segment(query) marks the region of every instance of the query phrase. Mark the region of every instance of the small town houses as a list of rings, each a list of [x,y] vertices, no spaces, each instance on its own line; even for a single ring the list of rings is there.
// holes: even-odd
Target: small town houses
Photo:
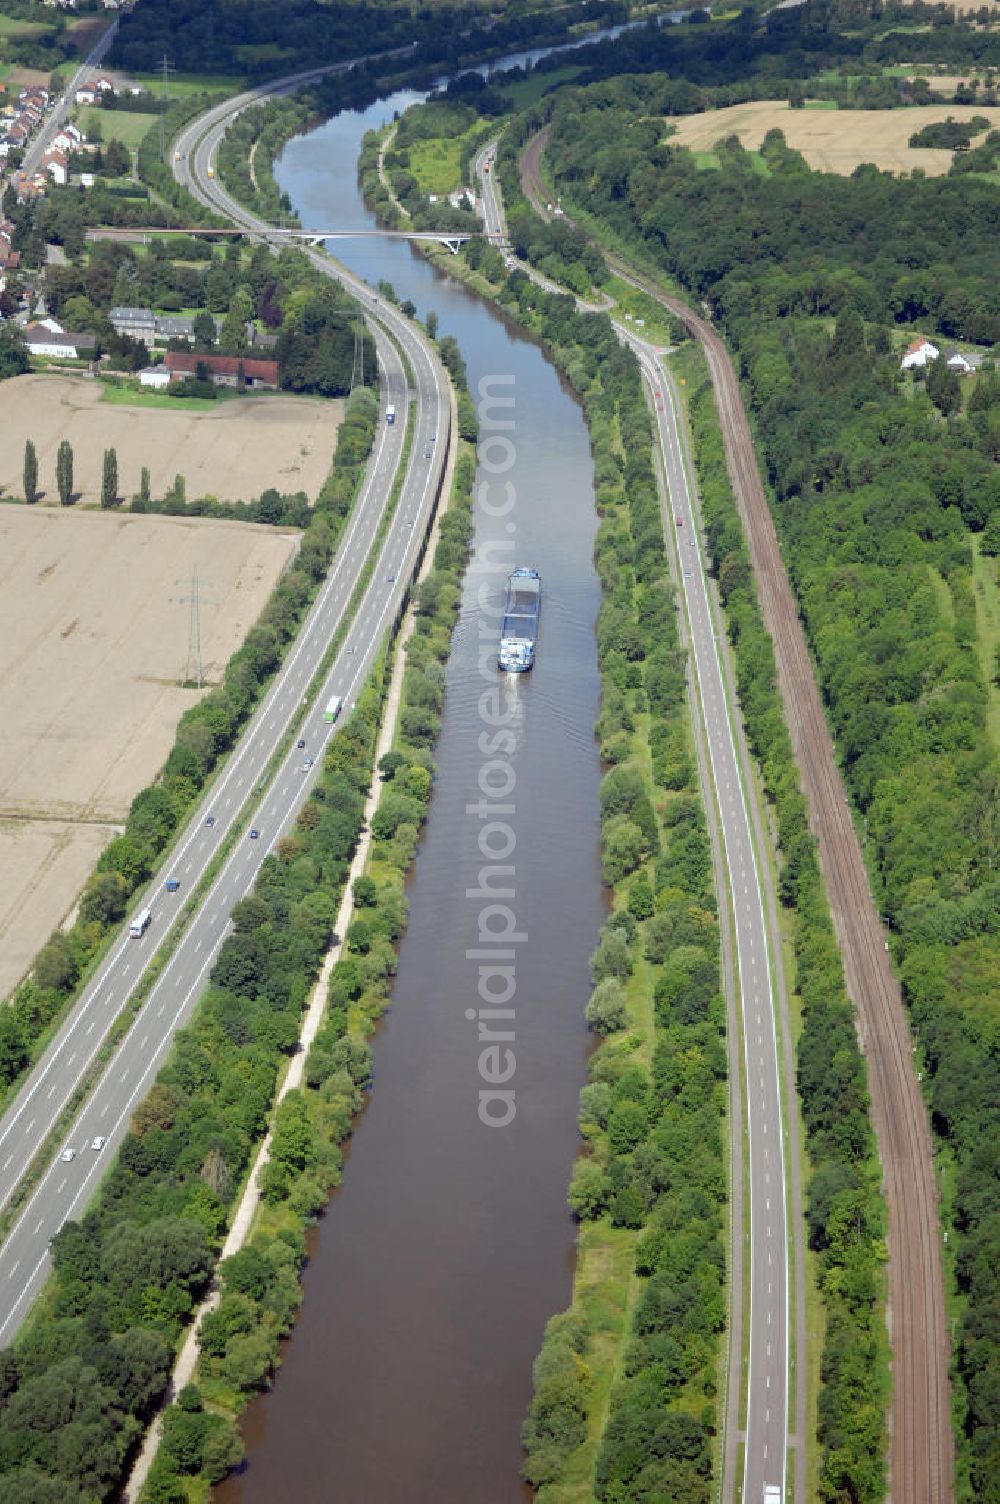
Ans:
[[[25,148],[42,121],[49,104],[50,95],[46,89],[38,87],[22,88],[16,102],[11,102],[0,107],[0,160],[5,159],[12,150]]]

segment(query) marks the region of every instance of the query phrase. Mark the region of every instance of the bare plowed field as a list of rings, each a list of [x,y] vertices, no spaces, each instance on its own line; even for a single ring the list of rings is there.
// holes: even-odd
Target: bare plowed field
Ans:
[[[867,162],[891,171],[909,171],[918,166],[930,176],[947,173],[953,154],[950,150],[908,147],[909,136],[930,122],[943,120],[949,115],[962,122],[978,114],[988,119],[992,128],[1000,127],[1000,107],[962,106],[948,104],[889,110],[792,110],[785,101],[758,101],[670,120],[677,127],[669,142],[698,150],[711,150],[719,139],[736,134],[745,148],[757,150],[769,129],[781,128],[789,146],[802,152],[809,165],[819,170],[849,175],[859,164]]]
[[[192,571],[198,570],[202,659],[205,676],[212,683],[251,627],[297,544],[294,536],[251,524],[0,506],[0,997],[7,993],[39,946],[72,907],[83,879],[137,792],[149,783],[169,753],[178,719],[198,692],[179,688],[187,659]]]
[[[178,472],[185,477],[188,497],[211,495],[223,500],[251,499],[270,486],[288,492],[303,490],[313,500],[329,472],[344,405],[339,402],[287,396],[257,396],[220,402],[210,410],[197,411],[104,402],[102,383],[84,377],[32,374],[3,383],[4,444],[0,447],[0,494],[21,496],[24,442],[30,438],[35,445],[43,500],[59,504],[55,489],[55,459],[59,442],[68,438],[74,452],[74,486],[83,504],[99,501],[104,449],[116,449],[120,492],[126,497],[138,491],[142,466],[150,468],[152,495],[165,495]]]

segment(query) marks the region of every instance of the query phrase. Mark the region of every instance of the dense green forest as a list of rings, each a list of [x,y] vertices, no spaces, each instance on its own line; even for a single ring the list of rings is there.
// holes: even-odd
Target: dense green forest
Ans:
[[[997,853],[998,759],[988,726],[988,683],[997,670],[980,637],[972,579],[973,551],[995,556],[1000,547],[1000,379],[988,369],[966,386],[937,366],[923,383],[900,375],[897,327],[988,344],[1000,338],[995,252],[1000,193],[976,179],[905,180],[862,167],[849,180],[810,172],[776,132],[765,143],[766,178],[735,142],[725,144],[717,171],[699,172],[689,154],[671,147],[652,115],[676,84],[647,77],[558,99],[549,156],[562,192],[708,302],[737,350],[785,555],[804,615],[846,778],[857,806],[924,1060],[933,1125],[955,1166],[953,1224],[959,1235],[954,1271],[961,1300],[955,1361],[964,1396],[962,1469],[977,1501],[1000,1498],[1000,1329],[989,1270],[1000,1260],[1000,1225],[996,1223],[999,1074],[995,983],[1000,959]]]
[[[431,0],[416,6],[405,0],[381,0],[376,6],[353,0],[282,0],[266,5],[230,0],[147,0],[124,18],[112,57],[116,65],[135,70],[155,70],[166,51],[176,67],[186,72],[256,78],[408,46],[414,62],[437,65],[454,64],[466,58],[563,40],[577,27],[607,25],[627,19],[631,7],[626,0],[580,0],[552,9],[542,0],[527,4],[496,0]]]

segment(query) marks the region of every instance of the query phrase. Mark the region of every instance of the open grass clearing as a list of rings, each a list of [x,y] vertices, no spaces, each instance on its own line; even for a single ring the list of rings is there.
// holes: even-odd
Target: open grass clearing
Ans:
[[[463,136],[449,138],[429,138],[415,141],[406,148],[409,159],[409,171],[416,180],[422,192],[437,195],[445,195],[462,186],[461,156]]]
[[[253,498],[270,486],[289,493],[301,490],[314,499],[329,472],[343,410],[342,402],[275,394],[238,397],[185,410],[180,399],[162,397],[160,402],[103,401],[107,387],[84,376],[42,374],[17,377],[4,384],[4,443],[0,450],[0,495],[21,497],[24,443],[29,439],[35,443],[43,502],[58,505],[54,483],[56,450],[64,438],[74,447],[74,485],[83,503],[98,502],[104,449],[116,448],[121,495],[137,492],[142,467],[149,467],[152,495],[165,495],[177,474],[185,475],[188,497],[210,495],[226,501]]]
[[[677,128],[668,143],[690,148],[700,166],[708,165],[705,159],[720,139],[736,134],[745,148],[758,151],[769,129],[781,129],[789,146],[802,152],[809,165],[818,170],[848,175],[861,163],[870,162],[883,169],[900,172],[919,167],[930,177],[948,172],[954,154],[948,149],[909,148],[909,136],[929,123],[944,120],[948,114],[958,121],[968,121],[978,114],[988,118],[991,128],[1000,128],[1000,107],[939,105],[900,109],[861,111],[792,110],[786,101],[756,101],[668,121]]]
[[[0,38],[11,36],[23,37],[30,36],[37,36],[55,29],[54,27],[43,22],[31,21],[24,19],[0,14]]]
[[[99,129],[100,139],[106,143],[113,139],[117,139],[130,148],[137,148],[144,136],[159,117],[155,114],[134,112],[123,110],[113,110],[84,106],[81,112],[81,124],[89,140],[95,140],[95,126]]]
[[[566,84],[576,78],[583,71],[579,66],[569,66],[551,71],[533,71],[527,79],[505,83],[502,75],[489,81],[505,99],[510,99],[514,111],[521,111],[534,104],[554,86]]]
[[[298,544],[294,534],[253,524],[16,506],[0,507],[0,808],[0,997],[7,994],[54,927],[69,913],[99,851],[124,818],[133,797],[153,779],[173,744],[177,721],[199,692],[180,688],[187,657],[192,572],[199,570],[202,661],[206,678],[213,683],[256,619]]]

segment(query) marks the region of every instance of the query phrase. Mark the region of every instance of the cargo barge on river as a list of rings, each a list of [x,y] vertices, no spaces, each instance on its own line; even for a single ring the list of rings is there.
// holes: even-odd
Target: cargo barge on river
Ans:
[[[540,607],[541,585],[539,572],[529,568],[517,568],[508,576],[499,653],[499,667],[501,671],[520,673],[531,669],[534,660]]]

